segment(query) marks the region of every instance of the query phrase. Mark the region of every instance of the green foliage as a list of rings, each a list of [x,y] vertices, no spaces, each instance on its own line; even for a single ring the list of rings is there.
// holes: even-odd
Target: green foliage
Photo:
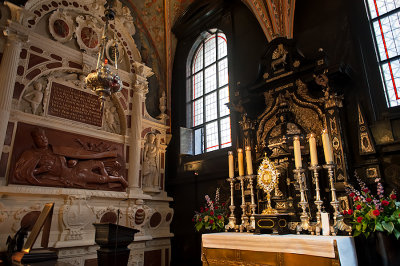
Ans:
[[[352,220],[351,222],[353,230],[353,236],[357,236],[362,234],[367,238],[371,233],[376,231],[385,232],[388,234],[394,234],[398,240],[400,236],[400,202],[397,201],[397,198],[393,191],[388,197],[383,195],[384,191],[379,179],[375,180],[377,184],[377,196],[373,195],[361,180],[357,176],[361,189],[361,191],[356,190],[351,186],[347,189],[353,201],[353,206],[352,210],[344,211],[344,214]]]
[[[205,207],[200,207],[200,212],[196,212],[192,220],[195,224],[195,229],[200,232],[205,231],[210,231],[219,232],[224,231],[225,225],[228,221],[228,210],[225,202],[220,203],[219,198],[219,189],[217,189],[216,194],[215,201],[211,201],[208,195],[205,196],[206,202]]]

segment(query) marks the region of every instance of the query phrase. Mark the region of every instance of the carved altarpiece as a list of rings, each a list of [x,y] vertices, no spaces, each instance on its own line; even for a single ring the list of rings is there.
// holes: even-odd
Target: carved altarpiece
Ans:
[[[293,216],[301,211],[298,205],[300,195],[298,183],[293,175],[294,164],[293,147],[293,136],[300,135],[303,168],[307,168],[309,164],[309,146],[307,138],[310,133],[321,135],[322,130],[327,128],[332,138],[335,162],[338,166],[335,173],[336,187],[343,192],[344,184],[347,180],[347,170],[344,143],[340,117],[342,99],[330,85],[335,78],[345,76],[340,69],[327,65],[324,52],[320,49],[313,60],[306,59],[298,52],[293,41],[282,38],[278,38],[271,42],[262,62],[263,80],[248,89],[248,96],[237,101],[244,104],[240,110],[242,114],[256,106],[261,106],[257,102],[261,95],[264,97],[263,109],[258,109],[253,119],[255,125],[252,150],[256,165],[252,168],[257,168],[265,153],[274,162],[280,174],[279,183],[272,198],[278,212],[291,214]],[[305,171],[307,188],[306,195],[309,202],[310,212],[315,213],[314,199],[315,191],[311,172]],[[319,164],[325,164],[320,136],[317,140]],[[259,213],[265,208],[265,195],[259,189],[258,193]],[[322,176],[320,184],[323,190],[329,187],[326,174],[321,172]],[[329,202],[329,195],[324,192],[322,196],[325,202]],[[246,139],[242,142],[250,143]],[[326,204],[325,208],[329,208],[329,204]]]

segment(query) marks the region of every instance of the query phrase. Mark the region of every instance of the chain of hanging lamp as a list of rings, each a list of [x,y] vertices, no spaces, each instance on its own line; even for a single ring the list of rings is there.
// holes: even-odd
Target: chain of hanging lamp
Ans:
[[[103,109],[105,104],[106,98],[111,96],[112,94],[120,91],[122,87],[122,83],[120,78],[118,75],[111,72],[106,55],[107,44],[108,38],[107,36],[109,21],[114,21],[116,12],[113,8],[113,4],[114,0],[107,0],[107,2],[105,5],[105,10],[104,14],[105,18],[105,23],[96,66],[96,71],[92,73],[88,74],[85,80],[86,87],[94,91],[99,98],[101,106],[101,109]],[[118,46],[115,34],[114,35],[114,41],[112,46],[112,50],[114,55],[114,66],[117,71],[118,69]]]

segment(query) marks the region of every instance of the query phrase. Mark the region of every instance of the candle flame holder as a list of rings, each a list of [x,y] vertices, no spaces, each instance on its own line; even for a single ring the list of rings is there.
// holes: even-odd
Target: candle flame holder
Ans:
[[[300,201],[299,203],[302,209],[302,213],[300,217],[300,223],[301,224],[297,225],[296,231],[299,235],[302,230],[311,231],[312,227],[310,223],[310,217],[306,209],[308,206],[308,202],[305,196],[305,191],[303,178],[305,169],[301,168],[300,168],[292,170],[297,178],[297,182],[299,183],[300,195]]]
[[[316,165],[309,167],[313,174],[313,182],[315,185],[316,194],[316,198],[314,202],[317,208],[316,219],[317,217],[317,222],[315,226],[315,231],[316,235],[320,235],[321,233],[322,228],[321,215],[323,201],[321,200],[319,182],[319,174],[318,172],[321,168],[321,166],[317,165]]]
[[[336,235],[338,231],[344,231],[350,234],[351,236],[352,228],[352,227],[348,225],[344,222],[344,217],[340,214],[339,209],[339,201],[337,200],[336,191],[334,180],[334,170],[336,166],[335,164],[331,163],[332,164],[327,164],[323,166],[328,172],[330,186],[331,194],[332,199],[330,203],[334,210],[333,216],[334,222],[332,227],[331,225],[331,231],[332,235]]]
[[[232,230],[238,231],[237,230],[236,219],[234,213],[235,208],[234,201],[234,183],[235,179],[233,178],[228,178],[227,181],[230,182],[231,201],[229,208],[231,212],[229,217],[229,221],[227,225],[225,225],[225,231]]]

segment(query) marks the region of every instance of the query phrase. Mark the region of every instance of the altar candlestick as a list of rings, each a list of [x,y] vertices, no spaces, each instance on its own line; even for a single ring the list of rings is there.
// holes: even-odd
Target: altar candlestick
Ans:
[[[252,175],[253,173],[252,161],[251,154],[251,149],[248,145],[245,149],[246,157],[247,174],[248,175]]]
[[[295,165],[296,169],[298,169],[302,168],[301,150],[300,147],[300,140],[299,136],[295,136],[293,142],[294,149]]]
[[[333,152],[331,142],[328,133],[326,129],[324,129],[322,133],[322,141],[323,143],[324,153],[326,164],[332,164],[333,162]]]
[[[314,133],[311,133],[309,139],[310,154],[311,160],[311,166],[315,166],[318,165],[317,149],[315,135]]]
[[[239,176],[244,176],[244,172],[243,157],[243,151],[240,147],[237,151],[238,153],[238,164],[239,172]]]
[[[233,152],[231,151],[228,152],[229,169],[229,178],[234,178],[234,163]]]

